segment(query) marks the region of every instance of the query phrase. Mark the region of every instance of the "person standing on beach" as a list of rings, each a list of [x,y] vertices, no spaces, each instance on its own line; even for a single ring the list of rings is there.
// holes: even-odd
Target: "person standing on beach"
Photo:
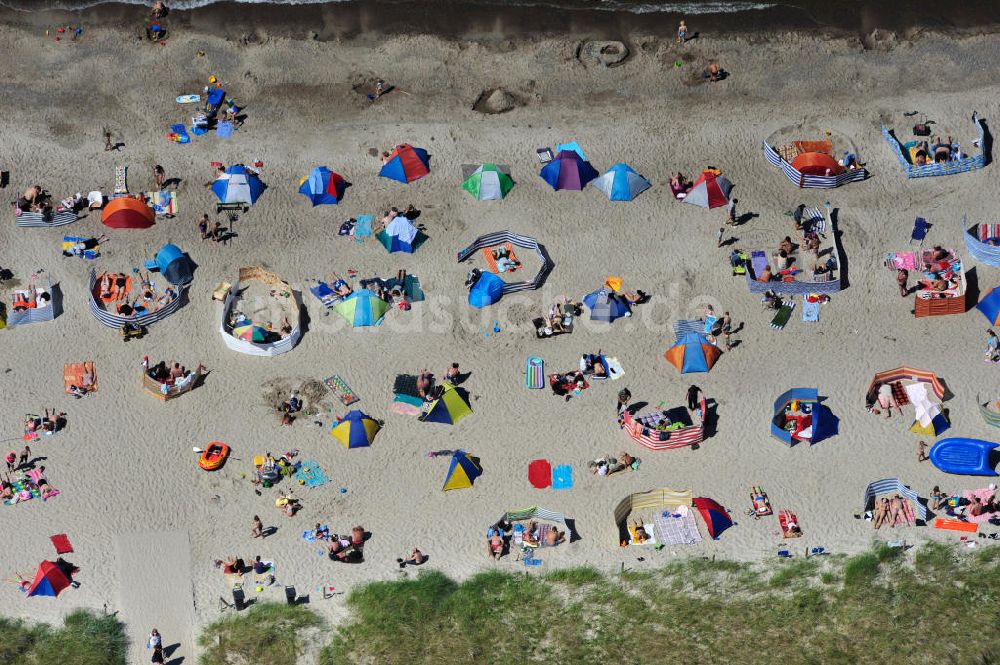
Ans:
[[[9,451],[5,457],[8,472],[13,472],[16,467],[17,457],[17,453],[14,451]]]
[[[682,43],[686,42],[688,31],[685,21],[681,20],[678,28],[677,35],[677,43]]]
[[[736,225],[737,219],[737,213],[736,206],[739,199],[733,198],[728,201],[727,206],[727,212],[728,216],[726,224],[729,225]]]
[[[926,453],[927,447],[927,443],[923,441],[918,441],[918,462],[927,461],[929,458]]]
[[[31,452],[29,446],[26,445],[20,454],[18,462],[18,467],[23,467],[27,465],[27,463],[31,456]]]
[[[253,516],[251,534],[253,538],[263,537],[263,528],[262,523],[258,515]]]
[[[162,645],[159,644],[154,647],[151,659],[151,663],[157,664],[161,664],[165,663],[165,658]]]
[[[208,237],[208,231],[209,217],[206,212],[199,221],[197,227],[200,234],[201,239],[204,240]]]
[[[721,248],[722,246],[722,241],[724,233],[724,227],[720,227],[717,234],[717,248]]]
[[[104,151],[111,151],[115,149],[112,143],[112,135],[111,130],[105,127],[103,130],[103,136],[105,144]]]
[[[153,168],[153,173],[154,181],[156,185],[158,191],[162,191],[164,186],[165,178],[165,170],[161,165],[157,164]]]
[[[153,628],[147,640],[147,649],[155,648],[162,645],[162,638],[160,634],[156,628]]]
[[[907,284],[908,278],[908,270],[901,268],[897,270],[896,279],[900,294],[900,296],[905,298],[908,294],[908,288]]]
[[[618,401],[616,411],[619,416],[625,411],[631,398],[631,392],[626,388],[621,390],[618,394]]]

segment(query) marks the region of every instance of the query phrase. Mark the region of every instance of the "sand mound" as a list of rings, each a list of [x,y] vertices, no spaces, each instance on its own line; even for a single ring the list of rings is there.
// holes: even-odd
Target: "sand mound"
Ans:
[[[576,56],[578,60],[586,66],[616,67],[626,63],[630,53],[629,48],[621,41],[591,41],[582,43],[578,48]]]
[[[523,105],[521,101],[512,93],[502,88],[486,89],[481,92],[473,106],[473,110],[486,114],[499,114],[507,112]]]

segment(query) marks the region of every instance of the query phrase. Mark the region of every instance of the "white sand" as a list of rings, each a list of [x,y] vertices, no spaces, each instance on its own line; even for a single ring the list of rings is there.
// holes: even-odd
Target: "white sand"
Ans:
[[[66,531],[74,542],[81,586],[57,599],[23,600],[11,584],[2,588],[6,614],[49,620],[75,607],[120,609],[138,646],[154,623],[188,655],[197,625],[214,619],[226,583],[211,561],[232,554],[277,560],[280,581],[312,595],[312,607],[333,618],[342,612],[343,595],[324,602],[314,590],[324,584],[343,592],[364,581],[398,577],[395,560],[417,545],[431,556],[428,566],[462,577],[491,566],[520,571],[512,559],[493,565],[484,556],[484,529],[505,510],[537,504],[573,517],[583,540],[545,553],[539,572],[563,565],[654,566],[676,556],[770,557],[781,542],[776,520],[745,520],[750,485],[763,484],[776,508],[796,510],[805,534],[799,545],[856,553],[876,537],[867,523],[855,520],[867,482],[896,474],[925,496],[935,483],[948,490],[985,486],[986,479],[950,477],[918,461],[907,418],[877,419],[864,412],[863,394],[874,372],[906,363],[938,372],[956,395],[948,404],[956,435],[997,438],[976,414],[976,393],[996,398],[997,369],[981,362],[985,322],[978,313],[915,321],[881,263],[884,252],[906,248],[913,219],[920,214],[935,224],[928,242],[962,248],[960,219],[993,220],[998,192],[995,165],[977,173],[908,183],[879,135],[882,120],[905,130],[903,111],[920,109],[969,148],[972,111],[999,118],[994,74],[1000,40],[990,36],[904,40],[890,53],[861,52],[856,43],[782,35],[754,41],[703,38],[685,48],[698,63],[717,56],[734,77],[720,85],[690,85],[691,66],[674,70],[675,46],[650,39],[624,67],[589,69],[573,59],[573,41],[513,42],[514,50],[403,36],[379,44],[270,41],[247,47],[200,35],[176,35],[166,48],[128,41],[95,26],[82,43],[54,45],[36,30],[0,32],[5,74],[0,162],[13,175],[6,199],[37,181],[58,196],[112,184],[115,163],[130,164],[132,190],[148,188],[154,162],[179,179],[180,216],[145,231],[114,231],[97,266],[139,265],[167,240],[180,244],[199,265],[188,304],[139,342],[122,343],[116,331],[101,327],[86,310],[86,263],[57,256],[60,237],[104,232],[96,215],[61,230],[19,230],[10,219],[0,227],[0,263],[22,277],[43,266],[62,284],[66,312],[56,322],[3,331],[2,398],[5,437],[19,437],[22,414],[53,405],[68,412],[69,431],[33,445],[60,497],[1,509],[4,577],[54,556],[47,535]],[[791,230],[785,211],[800,203],[838,207],[851,287],[823,307],[819,324],[803,324],[800,304],[786,330],[777,333],[713,240],[725,214],[673,202],[666,181],[675,169],[694,175],[706,164],[717,165],[735,182],[741,209],[760,215],[737,231],[741,246],[774,245]],[[401,267],[418,274],[429,299],[405,315],[393,311],[379,329],[351,330],[305,295],[311,321],[299,346],[286,356],[266,360],[232,353],[220,340],[212,288],[257,262],[297,285],[335,270],[392,276]],[[739,524],[721,539],[655,553],[619,549],[611,510],[627,493],[661,487],[689,489],[729,506]],[[504,228],[537,236],[557,264],[543,290],[511,297],[482,312],[467,307],[456,252],[477,235]],[[264,402],[265,383],[322,378],[337,372],[363,397],[359,407],[388,424],[370,449],[347,451],[307,417],[284,429]],[[836,191],[798,191],[760,155],[762,138],[801,122],[852,136],[874,178]],[[615,392],[627,385],[637,400],[679,406],[691,382],[719,401],[718,434],[698,449],[649,453],[630,442],[614,423]],[[554,193],[537,177],[536,147],[577,139],[599,169],[626,160],[655,184],[632,204],[608,204],[597,191]],[[581,322],[573,335],[539,342],[525,324],[561,294],[578,298],[599,286],[609,273],[656,295],[655,301],[612,327]],[[393,376],[427,367],[438,373],[455,360],[468,372],[474,414],[452,428],[389,414]],[[225,247],[198,240],[195,219],[213,207],[209,161],[263,161],[268,192],[237,224],[238,239]],[[672,341],[671,321],[697,315],[706,301],[744,323],[740,344],[708,375],[680,376],[661,356]],[[197,92],[212,72],[229,82],[228,92],[246,106],[250,120],[227,142],[210,135],[178,147],[162,138],[169,124],[190,115],[172,101],[177,94]],[[300,493],[305,509],[289,520],[272,507],[276,489],[257,497],[246,479],[254,454],[295,448],[322,464],[332,484]],[[772,400],[792,386],[817,386],[840,421],[840,435],[817,446],[788,449],[768,435]],[[601,349],[621,359],[626,380],[597,386],[569,402],[524,388],[524,357],[541,354],[549,371],[572,369],[581,353]],[[411,202],[419,208],[431,239],[415,255],[388,255],[373,239],[361,245],[335,236],[341,220]],[[142,355],[211,368],[204,386],[167,405],[140,391]],[[373,533],[363,565],[339,565],[322,558],[299,535],[319,520],[340,531],[360,522]],[[378,162],[366,153],[406,140],[433,154],[431,176],[408,187],[377,177]],[[487,160],[511,165],[517,186],[504,202],[476,202],[460,189],[460,164]],[[177,539],[155,559],[172,561],[163,573],[132,570],[120,549],[150,530],[189,535],[189,574]],[[327,164],[353,183],[341,206],[312,208],[295,189],[315,164]],[[426,459],[429,450],[459,447],[479,455],[486,471],[471,490],[441,493],[447,461]],[[537,457],[574,465],[574,490],[534,491],[526,481],[527,462]],[[61,393],[62,364],[94,359],[102,382],[99,394],[75,402]],[[507,114],[487,118],[469,110],[481,89],[503,85],[529,103]],[[640,472],[611,478],[589,477],[586,460],[621,449],[643,457]],[[218,439],[232,444],[235,455],[219,473],[201,472],[191,448]],[[369,107],[350,84],[376,74],[406,90]],[[254,512],[280,531],[262,542],[249,537]],[[958,539],[926,528],[877,534],[881,537]],[[127,145],[121,153],[102,153],[102,123]],[[975,266],[983,291],[1000,280],[997,268]],[[482,331],[496,319],[504,330],[487,338]],[[281,600],[278,586],[262,596]]]

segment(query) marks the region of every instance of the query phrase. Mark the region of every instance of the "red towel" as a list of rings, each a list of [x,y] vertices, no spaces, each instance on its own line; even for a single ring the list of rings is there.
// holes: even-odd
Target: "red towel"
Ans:
[[[539,489],[550,488],[552,481],[552,470],[549,461],[545,459],[537,459],[530,462],[528,466],[528,479],[532,486]]]
[[[58,534],[50,537],[51,540],[58,554],[72,553],[74,550],[67,535],[65,534]]]

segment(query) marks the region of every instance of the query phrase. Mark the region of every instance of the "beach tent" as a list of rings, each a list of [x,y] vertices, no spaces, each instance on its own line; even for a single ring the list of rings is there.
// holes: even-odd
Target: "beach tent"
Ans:
[[[426,422],[434,422],[446,424],[454,424],[472,412],[470,407],[455,389],[453,385],[447,382],[442,382],[441,386],[443,391],[440,397],[430,404],[426,412],[420,419]]]
[[[379,175],[405,183],[409,183],[425,176],[429,173],[429,157],[426,150],[413,147],[407,144],[397,145],[381,168]]]
[[[140,200],[129,197],[123,197],[111,200],[103,209],[101,220],[104,225],[110,228],[125,229],[131,229],[148,228],[154,225],[155,213],[153,209]]]
[[[377,238],[389,253],[398,252],[412,253],[422,242],[425,237],[406,216],[398,215],[377,234]]]
[[[624,163],[619,163],[612,166],[606,173],[592,181],[590,184],[605,193],[610,201],[630,201],[647,189],[651,188],[651,183],[639,174],[630,166]]]
[[[342,421],[336,424],[331,430],[331,435],[337,439],[348,449],[370,446],[381,426],[377,421],[360,411],[355,409],[348,412]]]
[[[598,177],[598,173],[591,164],[583,159],[577,151],[565,150],[558,153],[555,159],[543,166],[539,175],[555,190],[580,190],[591,181]]]
[[[695,332],[688,332],[680,336],[677,342],[665,352],[665,358],[679,370],[682,374],[696,372],[708,372],[713,366],[722,353],[715,345],[711,344],[703,334]]]
[[[305,195],[311,202],[314,207],[323,204],[338,204],[342,198],[346,185],[345,180],[338,174],[331,171],[325,166],[315,166],[309,176],[304,177],[300,182],[299,193]]]
[[[475,170],[463,183],[462,187],[478,200],[493,200],[505,198],[515,184],[511,176],[504,172],[494,163],[484,163]]]
[[[457,489],[472,488],[474,480],[482,474],[482,469],[477,463],[469,454],[462,450],[457,450],[453,454],[449,468],[442,491],[446,491]]]
[[[583,302],[590,310],[590,320],[601,321],[611,322],[628,314],[631,310],[625,301],[607,289],[602,289],[583,296]]]
[[[212,183],[211,190],[222,204],[243,204],[249,206],[254,204],[264,190],[265,186],[257,176],[242,165],[232,165]]]
[[[717,539],[722,532],[733,525],[732,520],[726,510],[714,500],[710,498],[696,497],[692,499],[692,506],[698,510],[704,521],[709,534],[712,539]]]
[[[996,326],[1000,325],[1000,286],[994,288],[978,303],[976,307],[989,321],[991,326]]]
[[[826,406],[820,403],[817,388],[793,388],[780,395],[774,403],[771,432],[774,437],[791,446],[797,441],[806,441],[811,445],[837,434],[838,420]],[[795,414],[787,413],[790,406]]]
[[[58,563],[46,560],[40,564],[34,580],[27,590],[27,596],[47,596],[56,597],[66,588],[70,585],[70,580],[60,567]]]
[[[483,272],[480,277],[471,288],[469,293],[468,300],[469,304],[474,307],[479,308],[494,304],[501,298],[504,292],[505,282],[498,276],[489,272]]]
[[[334,310],[349,322],[354,327],[371,326],[379,324],[389,308],[388,303],[380,299],[371,291],[367,289],[361,289],[352,293],[339,303],[334,306]]]
[[[190,283],[193,278],[193,264],[187,255],[177,246],[173,244],[166,244],[158,251],[153,261],[146,264],[146,268],[158,270],[169,283],[178,286]]]
[[[691,189],[683,200],[686,203],[697,205],[704,208],[714,208],[723,206],[728,204],[733,186],[729,180],[712,170],[705,170],[694,183]]]
[[[941,410],[940,405],[929,400],[926,383],[915,383],[904,386],[906,397],[915,407],[915,419],[909,431],[922,436],[938,436],[950,427]]]

